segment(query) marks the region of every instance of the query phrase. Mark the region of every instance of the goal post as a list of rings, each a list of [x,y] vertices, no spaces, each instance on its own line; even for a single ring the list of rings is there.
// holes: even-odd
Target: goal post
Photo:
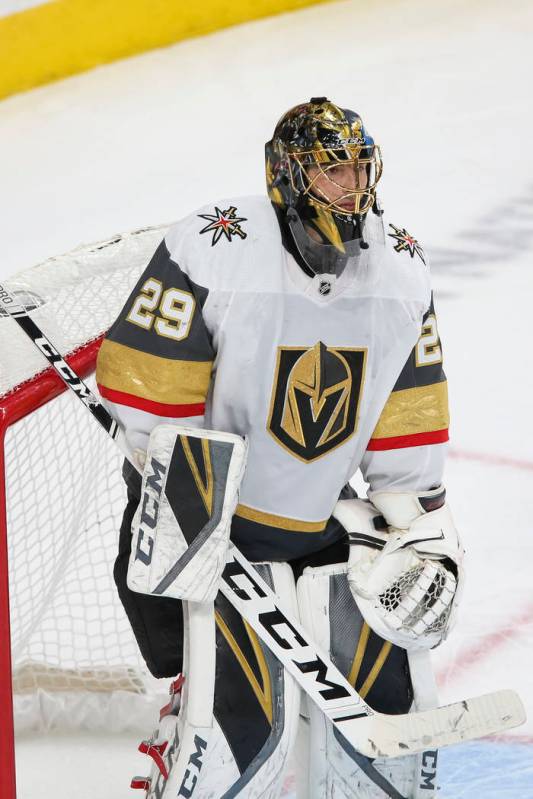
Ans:
[[[0,646],[0,712],[2,716],[0,747],[0,795],[5,796],[9,799],[15,799],[16,793],[12,684],[12,668],[11,663],[9,585],[5,495],[5,470],[3,449],[4,441],[4,429],[0,433],[0,489],[2,493],[0,500],[0,629],[5,645]]]
[[[13,704],[13,687],[10,636],[11,630],[9,587],[8,537],[6,508],[7,502],[6,466],[5,461],[5,438],[7,429],[43,405],[51,401],[66,389],[58,375],[50,368],[19,386],[2,398],[0,406],[0,567],[0,627],[4,644],[0,648],[0,704],[5,739],[0,746],[0,796],[16,797]],[[86,376],[94,370],[97,352],[102,339],[100,337],[72,355],[68,360],[70,364],[81,375]]]
[[[167,688],[150,677],[141,658],[113,582],[112,570],[126,496],[121,474],[121,457],[113,444],[58,377],[12,319],[0,315],[0,628],[0,710],[3,734],[0,749],[0,794],[3,799],[15,799],[15,731],[70,729],[121,731],[152,723],[154,711]],[[166,226],[121,235],[49,260],[4,282],[7,289],[36,307],[32,315],[78,374],[92,382],[99,345],[164,235]]]

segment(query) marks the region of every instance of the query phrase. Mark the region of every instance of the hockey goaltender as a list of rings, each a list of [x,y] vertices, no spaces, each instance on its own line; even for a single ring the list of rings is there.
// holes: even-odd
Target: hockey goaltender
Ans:
[[[140,747],[153,758],[152,777],[133,780],[151,798],[281,797],[297,734],[308,731],[307,794],[315,798],[370,799],[436,796],[436,750],[394,758],[363,758],[311,702],[302,704],[299,686],[218,588],[229,540],[244,554],[373,710],[400,715],[437,704],[428,652],[448,635],[462,588],[462,549],[445,497],[442,478],[448,435],[447,389],[426,256],[420,244],[395,217],[393,225],[382,212],[375,192],[383,169],[380,151],[358,114],[318,96],[285,112],[266,147],[267,196],[229,197],[199,209],[169,229],[100,349],[97,374],[99,389],[109,410],[124,429],[143,477],[129,465],[123,471],[129,489],[114,574],[120,595],[148,668],[157,677],[173,677],[172,698],[154,735]],[[369,486],[367,499],[359,499],[348,482],[359,468]]]

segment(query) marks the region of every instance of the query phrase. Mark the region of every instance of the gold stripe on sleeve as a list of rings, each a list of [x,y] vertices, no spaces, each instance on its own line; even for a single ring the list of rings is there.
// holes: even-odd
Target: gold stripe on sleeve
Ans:
[[[442,381],[431,385],[417,387],[396,391],[391,393],[384,407],[377,425],[371,438],[387,438],[434,431],[449,428],[449,419],[447,381]]]
[[[293,532],[323,532],[327,524],[327,520],[315,522],[309,522],[265,512],[256,509],[245,505],[239,504],[234,514],[241,518],[261,524]]]
[[[204,402],[208,391],[213,361],[193,361],[169,359],[145,353],[119,343],[105,339],[98,354],[96,378],[98,383],[109,389],[133,395],[150,401],[172,404],[192,404]]]

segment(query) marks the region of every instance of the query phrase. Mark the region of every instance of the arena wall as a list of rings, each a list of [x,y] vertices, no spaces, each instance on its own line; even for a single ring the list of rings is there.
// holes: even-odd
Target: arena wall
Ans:
[[[53,0],[47,3],[36,0],[6,0],[0,7],[0,98],[86,70],[93,67],[155,48],[166,46],[181,40],[210,33],[219,29],[267,16],[293,11],[328,0],[204,0],[198,2],[183,0]]]

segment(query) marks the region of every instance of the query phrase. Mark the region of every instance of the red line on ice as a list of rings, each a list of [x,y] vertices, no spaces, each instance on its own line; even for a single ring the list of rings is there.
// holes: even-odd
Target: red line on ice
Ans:
[[[489,736],[488,740],[494,742],[500,742],[508,744],[520,744],[529,745],[533,744],[533,736],[525,735],[501,734],[503,735],[497,735]]]
[[[452,448],[447,455],[453,459],[476,461],[496,466],[506,466],[520,470],[533,471],[533,461],[510,458],[505,456],[494,455],[489,453],[473,452]]]
[[[470,648],[466,648],[457,658],[454,662],[449,664],[437,674],[438,682],[444,682],[450,673],[454,678],[465,671],[471,666],[484,660],[496,650],[506,643],[523,635],[528,625],[533,623],[533,604],[526,607],[524,611],[513,619],[505,626],[500,629],[486,635],[476,641]]]

